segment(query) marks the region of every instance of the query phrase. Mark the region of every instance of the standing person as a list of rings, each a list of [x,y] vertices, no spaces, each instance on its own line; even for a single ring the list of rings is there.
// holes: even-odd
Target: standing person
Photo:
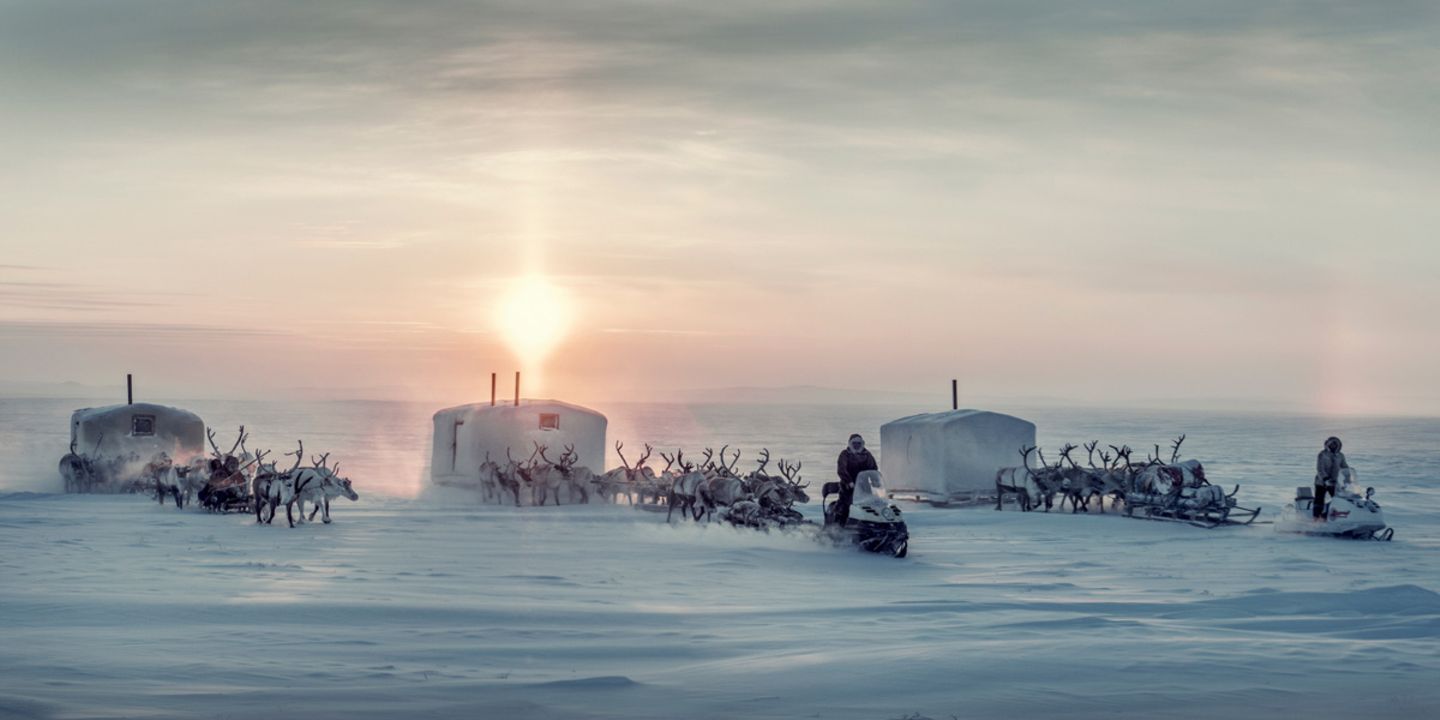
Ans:
[[[878,470],[878,465],[874,457],[866,447],[862,436],[857,433],[850,436],[846,449],[842,450],[837,461],[837,474],[840,480],[840,490],[835,513],[835,522],[842,527],[847,522],[851,503],[853,499],[856,477],[862,472],[869,470]]]
[[[1322,521],[1326,516],[1326,495],[1333,497],[1341,474],[1341,470],[1350,468],[1341,450],[1342,444],[1339,438],[1332,436],[1325,441],[1324,448],[1317,456],[1317,472],[1314,482],[1313,518]]]

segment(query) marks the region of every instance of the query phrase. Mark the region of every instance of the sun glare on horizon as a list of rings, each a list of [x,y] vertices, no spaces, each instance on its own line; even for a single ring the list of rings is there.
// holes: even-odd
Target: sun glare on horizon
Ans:
[[[508,287],[497,308],[495,323],[505,343],[527,369],[537,369],[568,333],[573,313],[571,300],[565,290],[556,285],[543,276],[532,274],[515,279]]]

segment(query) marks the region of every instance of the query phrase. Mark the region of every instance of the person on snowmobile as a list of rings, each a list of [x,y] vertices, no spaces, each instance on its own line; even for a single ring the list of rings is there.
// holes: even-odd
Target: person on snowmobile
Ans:
[[[847,448],[842,450],[837,461],[837,474],[840,480],[840,488],[834,514],[835,522],[843,528],[847,520],[854,493],[856,477],[862,472],[869,470],[878,470],[878,465],[873,455],[866,449],[863,437],[857,433],[850,435]]]
[[[1313,518],[1322,521],[1326,516],[1326,495],[1334,497],[1342,469],[1349,469],[1348,464],[1344,455],[1341,451],[1342,443],[1339,438],[1332,436],[1325,441],[1324,448],[1317,456],[1317,472],[1314,482]]]

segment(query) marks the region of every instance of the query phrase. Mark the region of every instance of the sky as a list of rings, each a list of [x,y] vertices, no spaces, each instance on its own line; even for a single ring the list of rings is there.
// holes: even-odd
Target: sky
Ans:
[[[527,371],[526,393],[570,399],[664,399],[694,388],[799,385],[947,395],[950,377],[972,398],[1032,398],[1091,404],[1284,408],[1329,413],[1440,414],[1440,243],[1440,134],[1440,10],[1431,2],[448,2],[93,2],[0,0],[0,362],[7,382],[111,384],[133,371],[157,394],[282,397],[298,392],[464,401],[488,398],[490,372]]]

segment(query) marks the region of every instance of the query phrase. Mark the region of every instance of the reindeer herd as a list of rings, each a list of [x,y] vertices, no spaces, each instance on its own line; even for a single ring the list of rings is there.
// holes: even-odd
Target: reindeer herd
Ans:
[[[778,476],[767,472],[770,461],[769,449],[760,452],[755,469],[742,475],[737,469],[742,451],[724,446],[718,453],[707,447],[699,464],[687,461],[681,449],[672,454],[658,453],[666,464],[658,472],[648,464],[655,449],[649,444],[633,464],[625,457],[623,441],[614,445],[623,466],[598,475],[576,462],[579,456],[572,445],[566,445],[563,452],[551,460],[549,448],[536,442],[529,457],[518,461],[507,447],[504,463],[487,456],[479,469],[478,489],[484,502],[522,504],[522,496],[531,505],[589,503],[592,496],[599,502],[620,504],[667,509],[667,523],[677,514],[692,521],[720,519],[738,525],[765,527],[802,522],[802,515],[792,506],[810,501],[799,475],[802,464],[778,460]]]
[[[274,463],[264,461],[270,451],[250,451],[245,445],[249,435],[241,425],[236,441],[228,451],[220,449],[213,430],[206,429],[212,451],[209,457],[201,455],[179,463],[163,450],[147,460],[134,455],[96,460],[74,453],[74,447],[59,465],[68,492],[92,492],[103,487],[106,491],[150,494],[161,505],[172,499],[178,509],[195,502],[211,513],[254,511],[258,523],[271,524],[280,505],[285,505],[290,528],[300,521],[312,520],[320,513],[325,524],[331,523],[330,500],[340,497],[359,500],[350,480],[339,474],[339,463],[329,465],[329,453],[311,458],[311,465],[305,468],[303,441],[292,454],[296,458],[292,467],[281,472]],[[308,519],[303,511],[306,502],[312,506]]]
[[[1169,460],[1164,461],[1159,444],[1144,462],[1132,462],[1132,449],[1128,446],[1109,445],[1099,453],[1101,464],[1094,463],[1099,441],[1093,441],[1082,446],[1087,452],[1086,464],[1082,467],[1071,455],[1082,447],[1068,443],[1062,446],[1058,460],[1052,466],[1036,446],[1024,446],[1019,449],[1023,466],[1000,469],[995,478],[996,511],[1002,509],[1006,500],[1012,498],[1024,512],[1043,507],[1046,513],[1058,504],[1061,511],[1068,502],[1072,513],[1090,511],[1092,503],[1103,514],[1107,499],[1113,508],[1122,508],[1125,515],[1161,520],[1174,520],[1208,527],[1253,521],[1260,509],[1238,508],[1235,498],[1239,485],[1228,493],[1222,487],[1211,485],[1199,460],[1180,460],[1180,448],[1186,438],[1182,433],[1172,444]],[[1040,467],[1031,466],[1031,454],[1036,456]]]

